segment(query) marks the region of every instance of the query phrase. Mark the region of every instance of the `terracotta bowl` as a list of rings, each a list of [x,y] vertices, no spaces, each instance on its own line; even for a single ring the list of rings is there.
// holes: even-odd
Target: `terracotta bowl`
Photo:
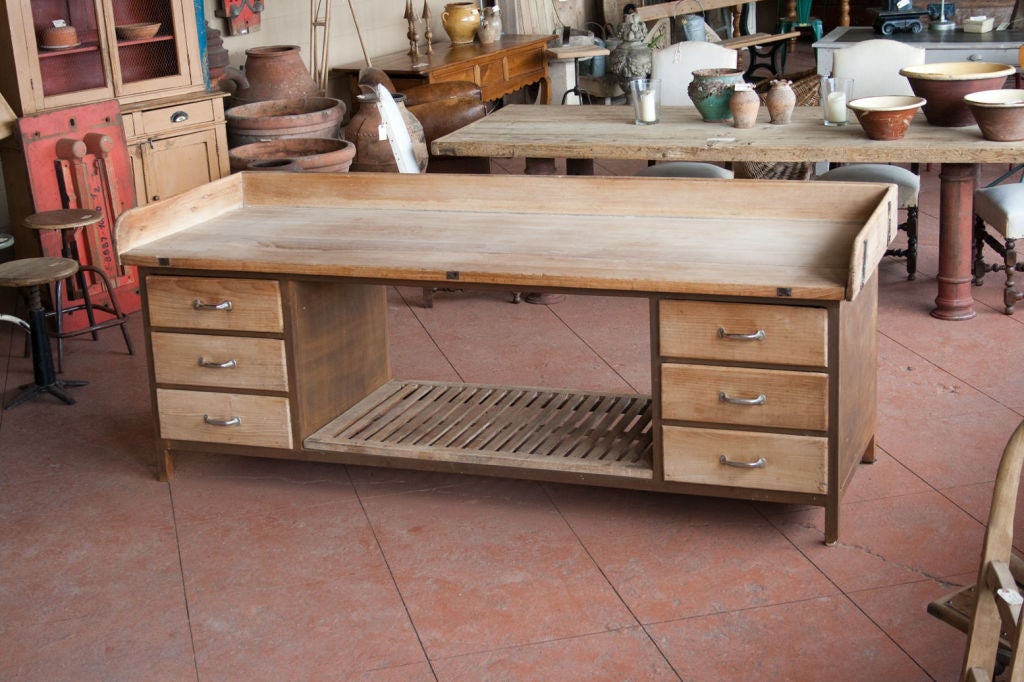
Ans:
[[[345,140],[322,138],[289,138],[262,142],[252,143],[229,149],[229,159],[232,172],[245,170],[264,169],[289,170],[311,172],[348,172],[357,151],[354,144]]]
[[[846,107],[853,110],[862,128],[870,139],[879,140],[898,140],[904,136],[914,116],[920,108],[926,104],[926,99],[917,96],[896,95],[892,96],[880,96],[861,98],[850,101]]]
[[[965,61],[927,64],[907,67],[900,70],[900,74],[907,78],[914,93],[929,102],[923,108],[926,119],[931,125],[953,127],[973,125],[974,119],[963,99],[964,95],[979,91],[996,89],[1002,87],[1007,77],[1015,73],[1015,67],[1001,64]]]
[[[72,26],[55,27],[51,26],[43,29],[41,36],[41,47],[48,49],[63,49],[77,46],[80,44],[77,34],[77,30]]]
[[[160,22],[153,22],[149,23],[139,23],[120,25],[115,26],[115,33],[120,40],[142,40],[154,37],[160,29]]]
[[[995,141],[1017,141],[1024,140],[1024,89],[998,89],[977,92],[965,95],[963,99],[977,122],[984,139]]]

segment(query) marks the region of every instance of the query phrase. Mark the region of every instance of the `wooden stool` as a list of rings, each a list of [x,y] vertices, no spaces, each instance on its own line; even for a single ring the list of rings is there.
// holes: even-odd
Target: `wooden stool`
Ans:
[[[57,372],[63,372],[63,339],[91,332],[93,340],[98,340],[97,331],[116,326],[120,326],[129,355],[135,353],[127,329],[127,317],[121,310],[114,290],[106,273],[99,268],[89,264],[82,264],[78,256],[75,234],[79,229],[97,223],[103,218],[99,211],[83,209],[57,209],[27,216],[23,222],[26,227],[37,230],[61,230],[62,256],[79,262],[79,269],[74,275],[82,294],[83,303],[63,309],[61,294],[64,281],[57,282],[53,313],[56,320],[57,356]],[[107,293],[111,305],[93,303],[84,272],[91,272],[101,282]],[[63,331],[63,315],[84,309],[88,319],[88,326],[72,331]],[[95,318],[95,310],[111,315],[111,319],[97,322]],[[67,283],[70,291],[70,278]]]
[[[17,406],[40,393],[48,392],[69,405],[76,402],[63,390],[68,387],[84,386],[87,382],[82,381],[58,380],[55,374],[52,355],[45,323],[46,312],[42,305],[39,286],[60,281],[75,274],[80,266],[74,259],[41,257],[11,261],[0,265],[0,287],[11,287],[26,288],[29,302],[29,321],[32,350],[34,383],[21,386],[22,391],[6,408]]]

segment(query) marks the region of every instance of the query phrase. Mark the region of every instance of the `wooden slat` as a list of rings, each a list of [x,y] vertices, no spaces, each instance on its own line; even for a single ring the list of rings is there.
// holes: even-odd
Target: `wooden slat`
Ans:
[[[652,478],[650,397],[496,386],[394,381],[382,387],[366,399],[307,439],[305,446],[311,449],[349,450],[389,457],[415,457],[425,459],[619,475]]]

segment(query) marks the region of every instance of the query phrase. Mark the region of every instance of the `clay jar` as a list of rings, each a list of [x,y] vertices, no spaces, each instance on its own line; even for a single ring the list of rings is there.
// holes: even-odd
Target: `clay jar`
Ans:
[[[737,84],[729,100],[729,108],[733,118],[735,128],[750,128],[755,125],[760,105],[760,96],[747,84]]]
[[[441,16],[443,27],[454,45],[473,43],[481,20],[479,8],[477,2],[462,2],[460,3],[450,3],[445,6]]]
[[[386,139],[380,140],[379,131],[382,120],[377,104],[377,95],[370,93],[357,95],[358,108],[345,128],[344,139],[355,144],[356,156],[350,167],[350,171],[359,172],[397,172],[398,168],[390,142]],[[406,96],[401,94],[394,94],[393,98],[405,121],[413,146],[413,153],[421,172],[426,170],[429,155],[424,131],[421,123],[405,106]]]
[[[771,123],[776,124],[789,124],[796,102],[796,95],[791,86],[792,82],[788,80],[782,79],[771,81],[771,86],[766,97],[766,101]]]
[[[301,58],[299,46],[291,45],[276,45],[246,49],[246,60],[243,74],[233,69],[226,74],[224,79],[236,83],[229,105],[235,106],[274,99],[292,99],[320,96],[320,91]]]
[[[728,121],[732,115],[729,109],[729,103],[735,84],[743,82],[742,72],[736,69],[722,68],[711,68],[692,71],[693,79],[688,86],[687,91],[688,95],[705,122]]]

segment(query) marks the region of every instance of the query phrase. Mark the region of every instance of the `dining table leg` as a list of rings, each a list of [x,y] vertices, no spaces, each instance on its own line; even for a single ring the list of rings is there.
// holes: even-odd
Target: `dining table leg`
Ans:
[[[942,163],[940,171],[940,190],[938,295],[935,300],[936,307],[931,313],[934,317],[945,320],[967,320],[976,317],[971,289],[972,283],[971,265],[972,261],[973,197],[977,182],[978,165],[966,163]]]

